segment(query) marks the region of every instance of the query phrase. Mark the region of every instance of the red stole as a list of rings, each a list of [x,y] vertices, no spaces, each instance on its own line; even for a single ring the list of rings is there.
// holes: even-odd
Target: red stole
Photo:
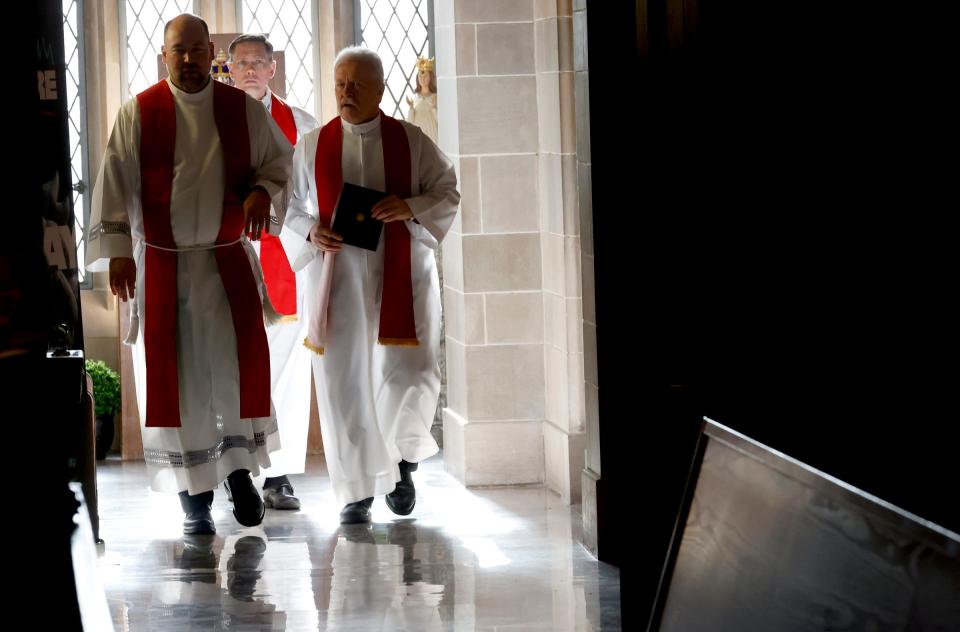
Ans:
[[[403,220],[384,224],[385,237],[384,272],[379,328],[379,343],[386,345],[418,346],[414,317],[411,266],[411,236]],[[320,131],[316,154],[315,175],[320,219],[326,227],[332,225],[332,217],[342,184],[342,145],[343,133],[341,120],[339,116],[326,124]],[[403,199],[409,198],[411,193],[411,167],[409,143],[402,123],[381,113],[381,136],[383,149],[386,191]]]
[[[296,314],[297,297],[296,278],[280,240],[277,236],[264,232],[260,241],[260,260],[268,295],[278,313],[289,316]],[[272,93],[271,111],[272,117],[291,144],[295,146],[297,139],[297,130],[292,108]]]
[[[180,427],[179,382],[177,363],[177,252],[169,250],[177,247],[172,234],[170,212],[176,131],[175,98],[164,79],[136,96],[141,118],[140,158],[141,166],[141,193],[145,238],[148,245],[145,252],[144,339],[147,374],[146,427]],[[261,301],[249,260],[242,243],[214,248],[219,273],[228,299],[236,333],[240,383],[240,418],[268,417],[271,413],[269,352],[263,321]],[[213,80],[214,116],[225,160],[225,176],[222,218],[216,244],[235,242],[243,235],[245,220],[242,204],[250,188],[250,143],[246,115],[245,92]]]
[[[292,108],[285,102],[271,92],[272,99],[271,104],[271,113],[273,118],[292,146],[295,145],[297,140],[297,130],[294,116]]]

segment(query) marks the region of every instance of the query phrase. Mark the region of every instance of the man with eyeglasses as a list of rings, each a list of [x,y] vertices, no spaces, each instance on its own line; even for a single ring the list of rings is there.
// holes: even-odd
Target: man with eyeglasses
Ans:
[[[306,320],[303,310],[305,272],[294,273],[286,253],[296,253],[302,239],[290,231],[281,231],[287,208],[272,207],[270,220],[279,236],[267,234],[253,246],[260,259],[268,294],[273,305],[283,317],[279,323],[267,329],[271,366],[271,391],[280,430],[281,449],[271,454],[271,466],[261,471],[265,477],[263,487],[265,504],[269,509],[294,510],[301,508],[287,475],[303,473],[305,469],[310,403],[310,354],[302,343],[306,335]],[[292,146],[305,134],[320,125],[311,114],[286,102],[273,93],[267,83],[275,76],[277,63],[273,57],[274,47],[264,34],[242,34],[230,43],[230,73],[235,85],[263,104]]]
[[[263,320],[278,317],[269,302],[249,239],[258,240],[269,226],[270,205],[282,202],[291,170],[293,149],[259,104],[245,93],[210,78],[210,68],[214,53],[205,21],[185,13],[165,24],[162,57],[170,74],[123,105],[117,116],[93,191],[86,255],[87,266],[108,258],[110,289],[124,301],[131,300],[131,327],[125,342],[132,344],[145,460],[152,490],[179,493],[185,534],[215,534],[211,509],[215,488],[226,480],[238,522],[245,526],[259,525],[264,517],[264,504],[252,480],[278,447],[279,434],[270,396],[270,357]]]

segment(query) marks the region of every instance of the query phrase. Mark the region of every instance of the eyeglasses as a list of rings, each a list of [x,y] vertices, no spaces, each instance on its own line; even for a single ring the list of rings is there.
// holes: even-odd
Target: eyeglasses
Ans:
[[[256,71],[262,70],[270,65],[270,61],[262,59],[257,59],[253,60],[237,60],[233,62],[233,66],[240,71],[245,71],[251,68]]]

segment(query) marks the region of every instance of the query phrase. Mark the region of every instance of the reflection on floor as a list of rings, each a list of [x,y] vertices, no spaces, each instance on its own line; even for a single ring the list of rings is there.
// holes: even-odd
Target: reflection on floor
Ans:
[[[304,508],[295,512],[269,510],[261,527],[243,528],[234,520],[224,493],[218,490],[214,502],[215,536],[182,536],[182,514],[176,496],[148,492],[143,463],[101,462],[98,473],[102,538],[106,541],[99,568],[116,630],[350,630],[406,630],[419,632],[474,630],[575,631],[620,630],[618,570],[595,560],[578,542],[581,516],[544,488],[467,490],[444,472],[439,456],[424,463],[414,476],[418,491],[417,509],[404,519],[391,513],[381,497],[374,501],[372,525],[341,527],[322,458],[310,456],[306,474],[290,477]]]

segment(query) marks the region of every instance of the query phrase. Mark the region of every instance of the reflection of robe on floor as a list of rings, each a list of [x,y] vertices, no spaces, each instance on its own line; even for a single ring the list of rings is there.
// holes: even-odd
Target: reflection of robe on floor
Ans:
[[[265,631],[286,630],[286,616],[273,605],[254,597],[258,576],[258,569],[266,544],[260,536],[241,537],[243,543],[239,546],[224,544],[218,565],[214,536],[184,536],[184,550],[178,560],[178,567],[184,571],[177,579],[155,583],[150,608],[150,619],[162,624],[164,628],[185,630],[200,629],[210,630],[233,629],[239,624]],[[218,569],[224,579],[226,586],[218,585],[216,581]]]
[[[291,537],[291,529],[273,526],[265,529],[260,527],[246,529],[226,537],[219,567],[221,587],[238,599],[247,600],[255,598],[282,615],[288,630],[316,630],[318,625],[318,615],[314,597],[313,566],[306,538]]]
[[[327,631],[357,630],[360,623],[366,623],[368,627],[375,621],[381,622],[375,629],[383,631],[415,630],[425,632],[438,631],[444,629],[438,608],[444,594],[444,586],[424,582],[420,573],[422,560],[415,559],[416,527],[406,523],[391,523],[387,544],[378,544],[371,525],[343,525],[334,552],[330,602],[327,618]],[[399,533],[405,529],[410,533]]]

